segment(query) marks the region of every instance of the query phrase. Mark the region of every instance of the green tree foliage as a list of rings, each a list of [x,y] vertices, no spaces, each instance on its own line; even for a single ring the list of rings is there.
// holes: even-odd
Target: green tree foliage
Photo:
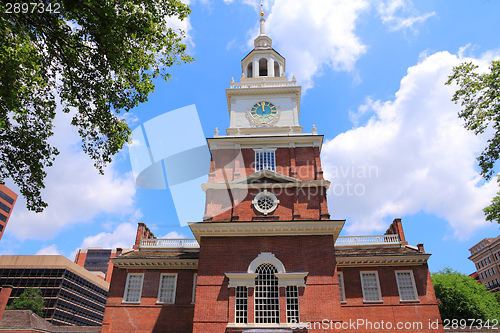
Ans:
[[[7,310],[30,310],[34,313],[40,316],[43,316],[44,306],[44,299],[42,296],[41,290],[36,288],[27,288],[19,297],[13,301],[11,305],[6,307]]]
[[[170,66],[193,60],[185,53],[186,47],[182,42],[183,32],[169,28],[168,24],[172,18],[185,19],[191,10],[178,0],[57,0],[29,2],[0,0],[0,182],[7,178],[13,179],[26,199],[28,208],[38,212],[48,205],[41,197],[41,191],[44,187],[45,168],[51,166],[59,150],[47,141],[53,134],[53,122],[56,112],[56,100],[63,105],[62,111],[68,113],[71,107],[76,111],[71,122],[77,129],[82,139],[83,150],[92,158],[97,169],[102,173],[104,167],[129,139],[131,131],[125,121],[118,117],[118,113],[128,111],[140,103],[147,101],[147,97],[154,89],[153,79],[159,76],[166,80],[170,77],[166,70]]]
[[[475,135],[483,133],[487,128],[491,128],[494,132],[493,137],[488,140],[488,145],[478,158],[478,163],[481,169],[481,175],[488,180],[493,176],[495,163],[500,157],[500,61],[492,61],[489,72],[481,74],[474,71],[479,67],[471,63],[465,63],[453,68],[453,72],[446,83],[448,85],[456,82],[459,87],[453,96],[452,101],[458,104],[460,102],[463,109],[459,113],[459,117],[464,119],[466,129],[474,131]],[[486,220],[500,222],[500,193],[499,191],[492,201],[491,205],[485,208]],[[497,181],[500,182],[500,177],[497,177]]]
[[[431,274],[431,276],[436,296],[441,301],[438,305],[442,319],[480,319],[485,320],[500,319],[500,306],[495,297],[492,293],[488,292],[485,286],[479,283],[472,277],[459,273],[446,267],[444,270]]]

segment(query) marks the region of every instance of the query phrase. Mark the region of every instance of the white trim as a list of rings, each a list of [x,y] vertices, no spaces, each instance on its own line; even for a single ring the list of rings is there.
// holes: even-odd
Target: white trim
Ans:
[[[285,267],[281,261],[275,257],[275,255],[270,252],[262,252],[251,262],[247,270],[247,273],[255,273],[257,268],[260,264],[266,263],[270,263],[276,267],[278,273],[286,273]]]
[[[194,273],[193,276],[193,283],[192,300],[192,304],[195,304],[196,292],[197,277],[197,273]]]
[[[366,303],[382,303],[383,301],[381,293],[380,283],[379,280],[378,271],[360,271],[360,277],[362,289],[363,298],[363,302]],[[374,274],[376,279],[377,289],[378,300],[366,300],[365,293],[365,287],[363,283],[363,274],[369,275]]]
[[[346,299],[345,290],[344,280],[342,271],[338,271],[337,273],[338,277],[339,287],[339,292],[341,292],[340,302],[343,303],[347,303]]]
[[[256,273],[225,273],[229,280],[228,284],[228,288],[240,286],[250,287],[254,287],[255,285],[255,278],[256,278],[258,274]]]
[[[275,276],[278,277],[279,288],[280,287],[294,286],[301,287],[305,287],[305,278],[308,274],[308,272],[294,272],[292,273],[275,273]]]
[[[278,206],[280,202],[275,194],[266,190],[265,190],[261,192],[260,192],[256,195],[252,201],[252,205],[253,204],[255,209],[261,213],[265,215],[266,215],[274,211]],[[263,197],[268,197],[272,200],[273,204],[270,208],[266,209],[259,206],[259,200]]]
[[[192,222],[188,224],[196,239],[200,242],[201,237],[228,237],[247,236],[251,237],[262,236],[269,236],[284,235],[288,236],[295,235],[333,235],[332,243],[336,240],[346,220],[318,220],[316,221],[276,221],[263,223],[258,221],[246,222]]]
[[[398,289],[398,293],[400,297],[400,301],[403,302],[419,302],[418,294],[414,278],[413,271],[411,270],[395,270],[395,275]],[[410,278],[411,280],[414,297],[414,299],[410,300],[402,300],[401,298],[401,294],[400,283],[398,277],[398,273],[410,273]]]
[[[176,295],[177,283],[177,278],[178,274],[176,273],[162,273],[160,274],[159,285],[158,289],[157,302],[155,303],[162,304],[175,304]],[[162,284],[162,278],[166,276],[173,276],[174,278],[174,286],[172,298],[172,302],[164,302],[160,301],[160,297],[162,289],[161,290]]]
[[[144,279],[144,273],[129,273],[127,274],[126,285],[124,291],[123,299],[122,303],[130,303],[139,304],[141,301],[142,291]],[[129,301],[126,299],[129,286],[130,278],[133,276],[140,276],[141,278],[140,288],[139,293],[139,300],[137,301]]]

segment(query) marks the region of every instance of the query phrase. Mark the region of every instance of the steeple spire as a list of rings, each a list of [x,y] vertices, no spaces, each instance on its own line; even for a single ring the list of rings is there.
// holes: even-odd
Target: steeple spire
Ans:
[[[261,15],[260,22],[260,35],[265,35],[265,17],[264,19],[265,13],[263,9],[263,4],[261,1],[260,10],[261,10],[260,17]]]

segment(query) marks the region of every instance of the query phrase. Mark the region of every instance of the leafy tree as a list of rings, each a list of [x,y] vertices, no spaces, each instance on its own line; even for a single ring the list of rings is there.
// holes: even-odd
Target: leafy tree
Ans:
[[[38,212],[48,205],[41,197],[41,191],[44,187],[45,168],[52,165],[59,150],[47,141],[53,134],[53,123],[56,113],[56,103],[59,99],[64,113],[76,110],[70,124],[76,127],[82,139],[83,150],[93,159],[95,167],[102,173],[104,167],[129,139],[131,131],[125,121],[119,115],[146,101],[148,96],[154,89],[153,79],[159,76],[166,80],[170,77],[166,70],[170,66],[193,60],[185,53],[186,47],[182,42],[183,32],[167,27],[171,19],[185,19],[190,12],[189,7],[177,0],[56,0],[31,2],[0,0],[0,182],[7,178],[13,179],[26,199],[28,208]]]
[[[7,310],[30,310],[34,313],[40,316],[43,316],[44,306],[44,299],[40,289],[30,287],[26,289],[19,297],[13,301],[11,305],[6,307]]]
[[[500,306],[495,297],[492,293],[488,292],[485,286],[479,283],[472,277],[459,273],[446,267],[444,270],[431,274],[436,296],[440,301],[438,305],[442,319],[480,319],[485,320],[500,319]]]
[[[450,76],[446,84],[451,84],[455,81],[459,87],[454,94],[452,99],[457,105],[460,100],[463,109],[459,113],[459,117],[465,120],[465,128],[474,131],[475,135],[483,133],[488,128],[492,128],[494,131],[493,137],[488,140],[488,145],[478,158],[479,165],[481,169],[481,175],[487,180],[491,179],[494,173],[494,167],[495,163],[500,157],[500,61],[492,61],[489,73],[480,74],[474,71],[479,67],[471,63],[465,63],[453,68],[453,72]],[[484,209],[486,216],[486,220],[500,222],[500,192],[498,192],[489,206]],[[500,176],[496,179],[500,184]]]

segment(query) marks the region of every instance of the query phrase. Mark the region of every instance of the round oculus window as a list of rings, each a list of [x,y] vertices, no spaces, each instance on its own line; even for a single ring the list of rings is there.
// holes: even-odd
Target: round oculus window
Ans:
[[[257,194],[252,202],[253,205],[256,210],[266,215],[274,211],[277,207],[279,203],[279,201],[274,193],[264,190],[264,191]]]

